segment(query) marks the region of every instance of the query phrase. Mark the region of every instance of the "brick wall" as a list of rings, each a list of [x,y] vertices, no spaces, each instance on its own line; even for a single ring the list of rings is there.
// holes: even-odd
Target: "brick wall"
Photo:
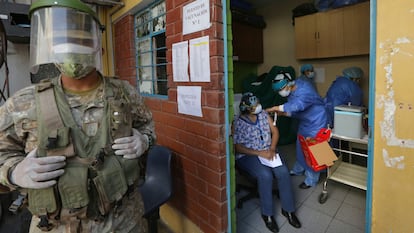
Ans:
[[[222,8],[220,0],[210,0],[210,17],[212,26],[206,30],[182,36],[182,6],[194,1],[184,0],[167,0],[166,4],[167,10],[166,40],[168,49],[167,58],[169,63],[167,67],[168,79],[168,99],[146,98],[146,102],[153,112],[158,140],[157,144],[168,146],[174,153],[173,165],[174,195],[169,203],[188,218],[204,232],[209,233],[225,232],[227,228],[226,166],[225,114],[224,91],[223,43],[222,20]],[[172,44],[178,42],[209,35],[210,41],[210,62],[211,82],[205,83],[182,82],[178,83],[173,82],[172,59]],[[115,24],[115,50],[116,74],[134,85],[136,79],[133,30],[133,16],[126,16]],[[201,101],[203,117],[198,117],[179,114],[177,104],[177,85],[184,86],[194,85],[203,87]]]
[[[136,86],[136,67],[134,41],[134,18],[132,15],[128,15],[118,21],[114,26],[114,52],[115,60],[114,58],[115,66],[115,74],[121,78],[121,79],[128,80],[132,85]]]

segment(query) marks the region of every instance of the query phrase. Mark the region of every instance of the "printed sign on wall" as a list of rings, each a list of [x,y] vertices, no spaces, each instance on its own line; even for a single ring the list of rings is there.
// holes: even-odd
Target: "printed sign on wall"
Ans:
[[[195,32],[207,29],[211,26],[210,19],[210,11],[209,0],[197,0],[183,7],[183,35],[189,34]]]

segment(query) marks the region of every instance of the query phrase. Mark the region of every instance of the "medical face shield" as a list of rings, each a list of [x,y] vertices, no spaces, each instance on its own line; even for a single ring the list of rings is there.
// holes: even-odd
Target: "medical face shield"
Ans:
[[[74,76],[85,75],[94,69],[101,70],[101,31],[98,22],[90,14],[70,8],[54,6],[48,7],[40,8],[33,12],[31,19],[30,63],[31,73],[37,73],[40,65],[45,64],[52,63],[56,64],[61,71],[69,66],[73,72],[70,76]]]

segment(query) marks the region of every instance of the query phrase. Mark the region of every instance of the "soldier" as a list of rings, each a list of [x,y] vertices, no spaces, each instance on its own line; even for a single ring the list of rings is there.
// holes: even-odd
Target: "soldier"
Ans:
[[[93,232],[97,233],[110,232],[147,232],[147,222],[142,218],[143,206],[141,197],[137,190],[137,182],[140,173],[139,164],[140,156],[146,152],[155,140],[154,125],[151,112],[144,104],[143,99],[132,86],[126,82],[113,78],[103,77],[100,72],[101,64],[101,26],[94,12],[85,4],[78,0],[40,0],[33,3],[30,9],[31,23],[31,46],[30,61],[32,71],[36,71],[39,65],[51,63],[55,64],[61,74],[57,77],[23,89],[15,93],[0,109],[0,183],[14,190],[19,190],[23,197],[27,197],[28,208],[33,215],[29,232]]]

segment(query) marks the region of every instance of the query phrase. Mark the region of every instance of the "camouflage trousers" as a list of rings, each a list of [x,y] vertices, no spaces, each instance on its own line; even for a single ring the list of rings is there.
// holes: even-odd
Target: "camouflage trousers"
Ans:
[[[148,228],[146,219],[142,217],[144,211],[144,207],[141,196],[137,190],[136,190],[131,193],[122,199],[122,205],[118,207],[115,213],[112,210],[103,221],[81,220],[80,230],[76,231],[70,230],[69,224],[65,225],[62,224],[47,232],[52,233],[74,233],[72,232],[81,233],[148,233]],[[37,216],[33,216],[30,227],[29,233],[44,233],[45,231],[40,230],[37,226],[40,220]]]

